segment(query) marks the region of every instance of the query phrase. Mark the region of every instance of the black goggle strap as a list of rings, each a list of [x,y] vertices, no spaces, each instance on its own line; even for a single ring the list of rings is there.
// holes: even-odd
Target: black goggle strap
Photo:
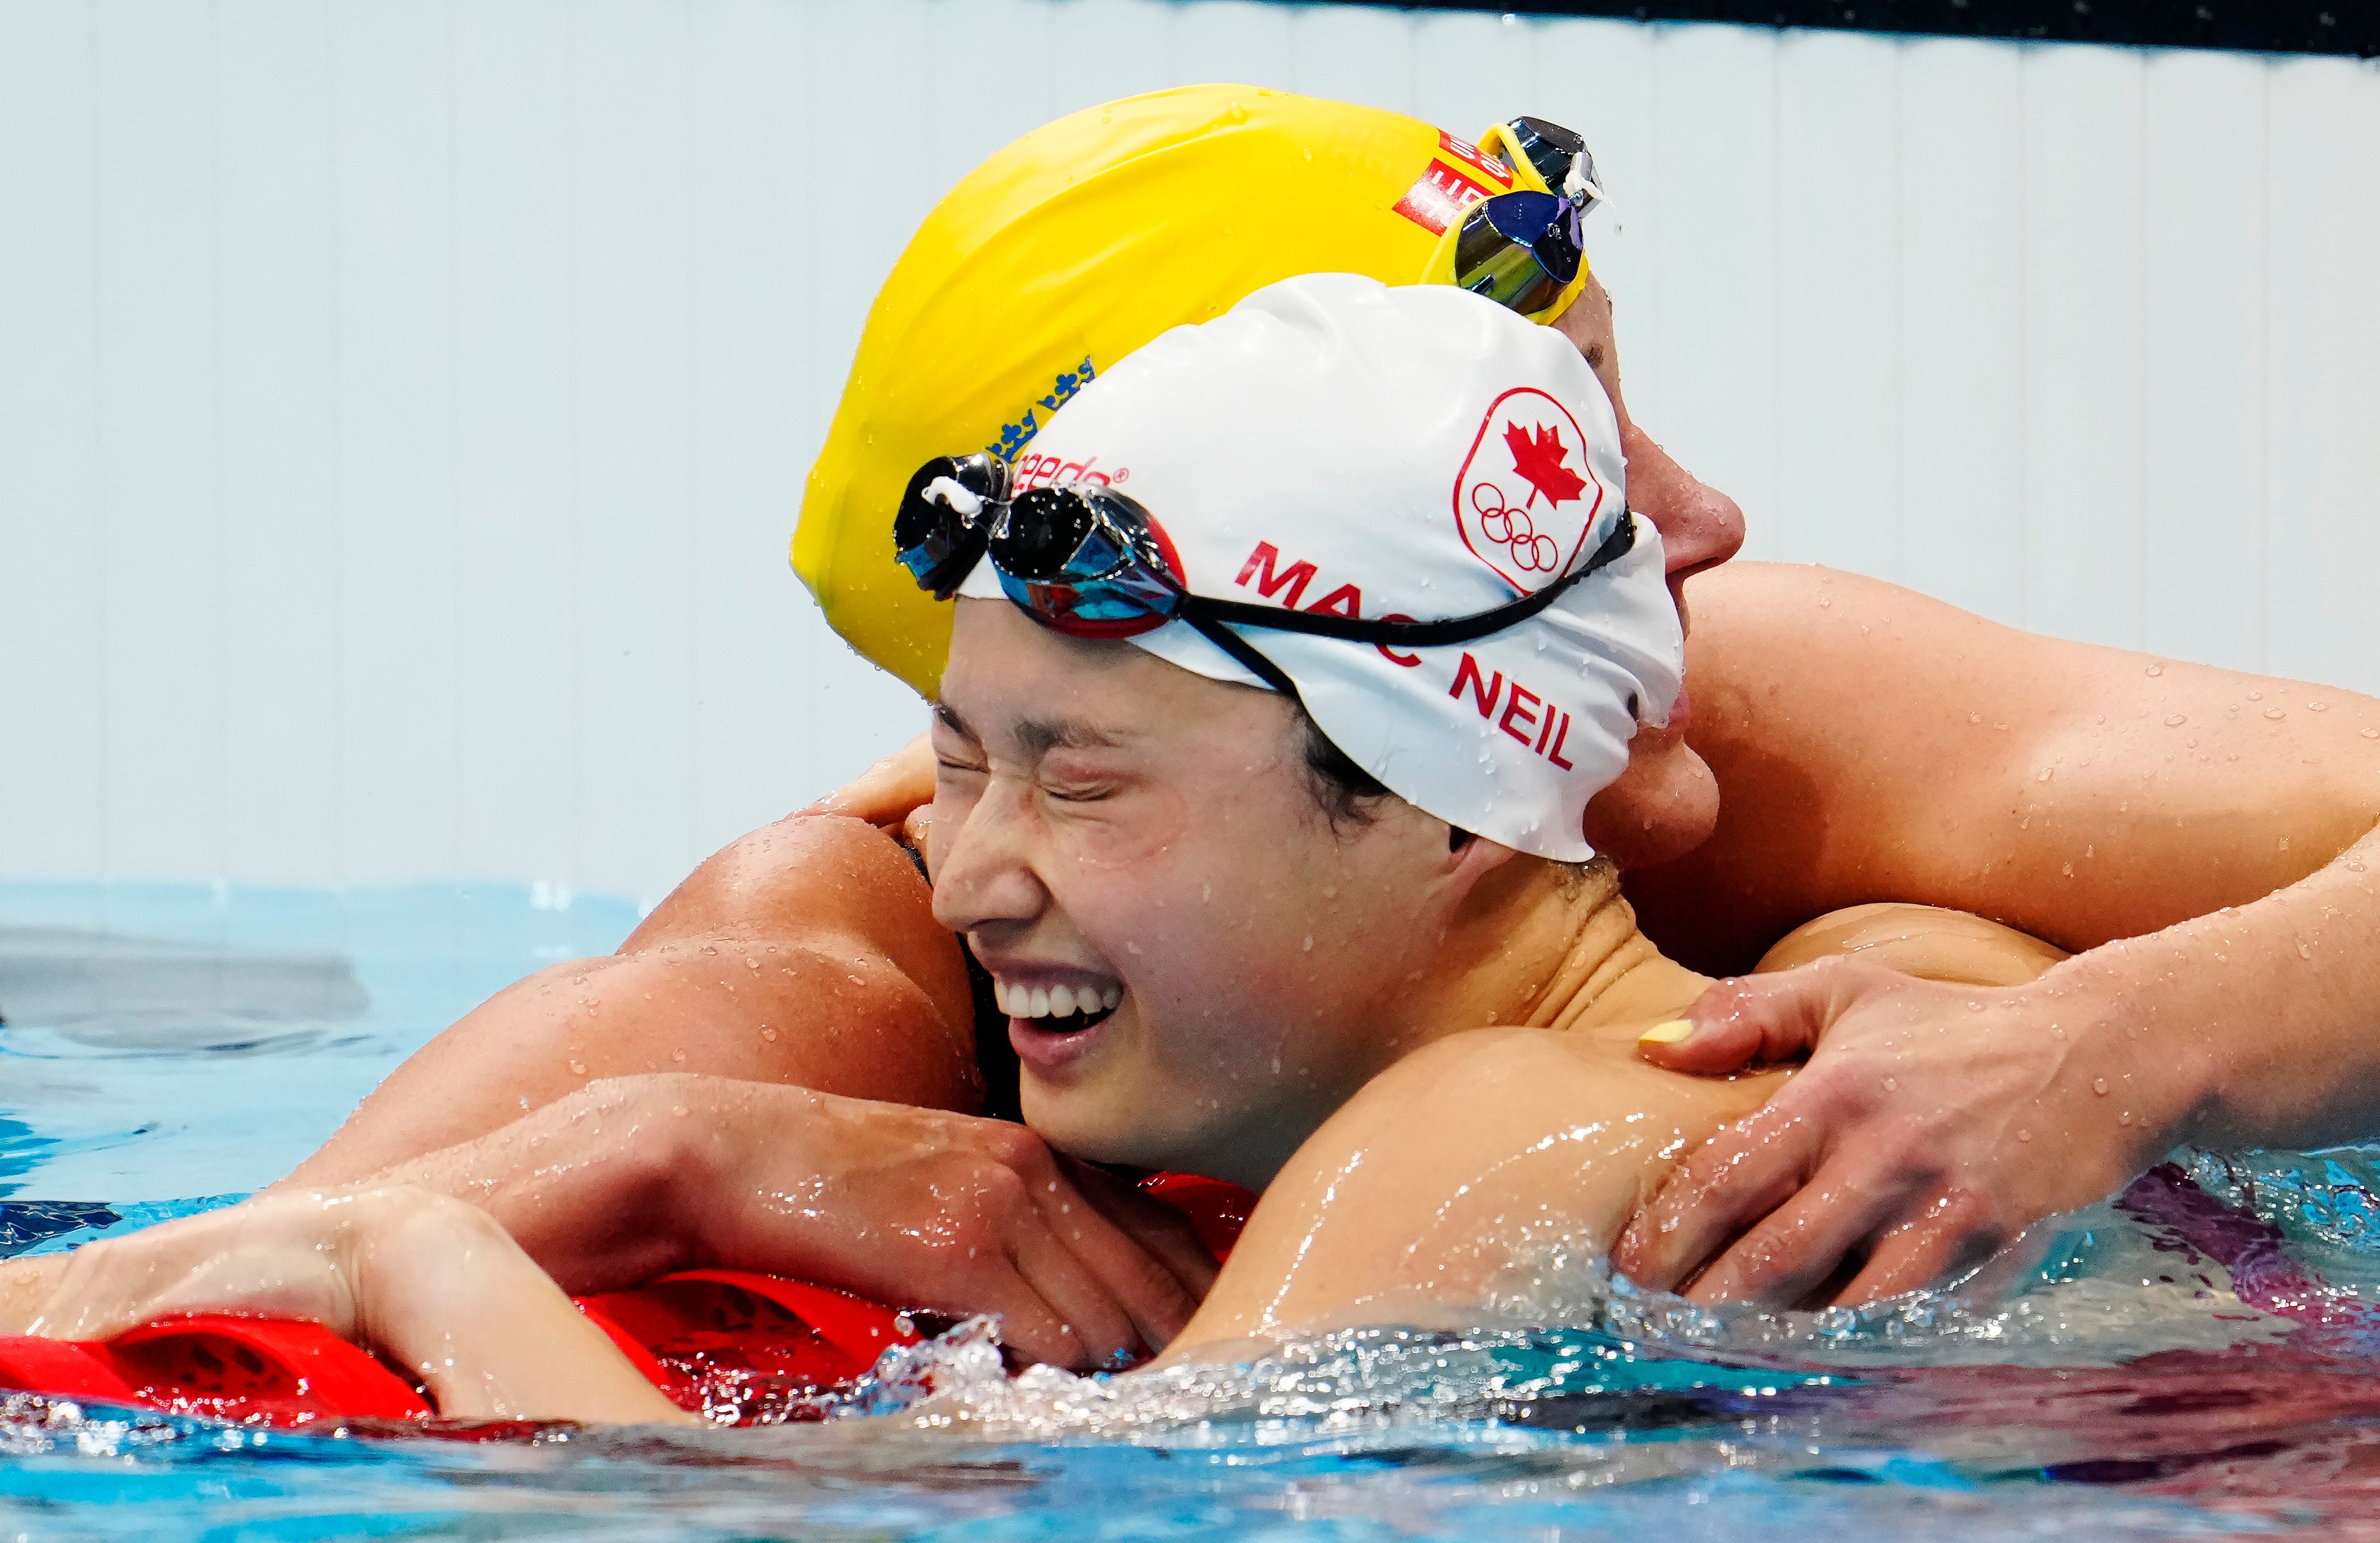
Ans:
[[[1273,688],[1293,700],[1303,701],[1301,696],[1289,675],[1223,621],[1199,609],[1185,609],[1175,615]]]
[[[1631,551],[1635,543],[1636,526],[1633,511],[1624,511],[1621,522],[1584,565],[1541,590],[1500,607],[1471,615],[1434,621],[1402,622],[1349,617],[1334,613],[1302,612],[1185,594],[1178,618],[1188,622],[1262,676],[1271,665],[1261,669],[1217,635],[1232,636],[1227,627],[1204,626],[1202,622],[1222,623],[1316,635],[1356,642],[1421,648],[1467,642],[1502,630],[1537,614],[1573,586]]]

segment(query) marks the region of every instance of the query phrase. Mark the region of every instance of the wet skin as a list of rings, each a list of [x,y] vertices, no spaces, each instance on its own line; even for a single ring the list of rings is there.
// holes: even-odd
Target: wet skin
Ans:
[[[1705,1271],[1697,1294],[1781,1294],[1852,1253],[1888,1260],[1853,1291],[1906,1288],[2059,1206],[2085,1202],[2123,1182],[2144,1148],[2195,1129],[2248,1141],[2372,1128],[2335,1085],[2299,1091],[2274,1066],[2362,1054],[2362,961],[2380,958],[2380,929],[2360,872],[2328,865],[2380,817],[2379,714],[2370,699],[2017,633],[1884,583],[1815,568],[1736,563],[1742,512],[1669,457],[1627,411],[1609,297],[1593,285],[1559,323],[1597,370],[1621,421],[1633,505],[1659,527],[1688,633],[1689,711],[1637,736],[1628,772],[1590,808],[1591,835],[1621,862],[1648,936],[1698,968],[1740,971],[1790,929],[1845,906],[1898,898],[1975,910],[2074,950],[2152,932],[2229,907],[2228,957],[2257,961],[2206,1001],[2202,954],[2148,966],[2090,956],[2005,1011],[1980,1061],[1961,1062],[1941,1047],[1972,1041],[1964,1002],[1862,972],[1712,998],[1706,1034],[1649,1053],[1681,1069],[1722,1069],[1763,1051],[1791,1058],[1832,1041],[1758,1125],[1700,1154],[1621,1257],[1654,1283],[1682,1282],[1740,1235],[1730,1267]],[[895,1123],[904,1105],[974,1109],[958,957],[908,859],[870,826],[924,833],[933,765],[919,745],[819,808],[748,835],[697,870],[614,958],[556,966],[492,1000],[401,1068],[298,1176],[340,1183],[482,1134],[610,1075],[686,1070],[862,1097]],[[2123,1126],[2110,1124],[2089,1088],[2107,1076],[2143,1078],[2152,1060],[2175,1070]],[[711,954],[774,946],[787,961],[726,985]],[[2280,1002],[2314,1007],[2300,1051],[2266,1051]],[[1888,1212],[1829,1213],[1826,1195],[1889,1196]],[[2306,916],[2328,931],[2314,960],[2298,955]],[[2020,1108],[2045,1099],[2022,1148],[2011,1139]],[[2146,1036],[2187,1023],[2192,1038],[2148,1050]],[[2318,874],[2319,895],[2262,899]],[[1887,1059],[1902,1096],[1884,1100]]]

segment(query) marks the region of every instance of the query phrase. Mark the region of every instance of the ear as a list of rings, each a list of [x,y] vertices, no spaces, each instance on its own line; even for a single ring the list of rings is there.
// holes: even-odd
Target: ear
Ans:
[[[1449,844],[1439,877],[1440,886],[1458,905],[1485,881],[1521,855],[1514,849],[1487,838],[1449,826]]]

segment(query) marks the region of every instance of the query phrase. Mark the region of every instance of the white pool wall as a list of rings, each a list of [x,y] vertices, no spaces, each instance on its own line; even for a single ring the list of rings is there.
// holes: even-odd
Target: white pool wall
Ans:
[[[1129,91],[1223,78],[1378,103],[1469,130],[1521,110],[1585,131],[1618,205],[1595,222],[1592,258],[1617,295],[1631,406],[1682,458],[1743,502],[1756,557],[1820,561],[1902,581],[2012,624],[2166,654],[2380,690],[2380,72],[2354,61],[1193,0],[0,0],[0,879],[128,877],[355,884],[471,873],[654,898],[704,853],[854,772],[913,731],[918,705],[828,635],[783,564],[783,544],[874,286],[932,200],[985,152],[1046,117]]]

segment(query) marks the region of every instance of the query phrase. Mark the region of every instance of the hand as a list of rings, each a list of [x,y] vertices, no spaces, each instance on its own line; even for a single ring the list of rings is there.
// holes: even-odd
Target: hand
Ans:
[[[928,736],[921,735],[890,756],[876,762],[853,782],[796,811],[800,814],[827,814],[849,816],[888,830],[900,829],[914,811],[931,802],[934,795],[936,763]]]
[[[1779,1306],[1864,1301],[1919,1288],[1978,1263],[2042,1217],[2105,1197],[2155,1160],[2180,1117],[2150,1066],[2127,1064],[2128,1027],[2065,966],[2026,986],[1998,989],[1938,984],[1847,961],[1827,960],[1798,969],[1714,985],[1690,1010],[1691,1036],[1641,1047],[1646,1060],[1673,1070],[1711,1075],[1811,1056],[1760,1112],[1718,1135],[1682,1164],[1624,1232],[1614,1264],[1641,1286],[1686,1290],[1695,1301],[1756,1300]]]
[[[1217,1268],[1185,1217],[1100,1171],[1051,1152],[1032,1131],[1013,1124],[758,1084],[667,1076],[637,1096],[666,1100],[697,1136],[696,1194],[679,1193],[695,1228],[693,1249],[710,1262],[805,1278],[898,1305],[1002,1315],[1006,1343],[1031,1357],[1080,1369],[1112,1367],[1164,1347],[1187,1322],[1212,1282]]]
[[[290,1191],[81,1246],[70,1254],[28,1331],[60,1339],[103,1340],[166,1316],[225,1310],[311,1320],[346,1338],[354,1336],[359,1303],[353,1266],[358,1244],[381,1224],[402,1191],[343,1192]]]

